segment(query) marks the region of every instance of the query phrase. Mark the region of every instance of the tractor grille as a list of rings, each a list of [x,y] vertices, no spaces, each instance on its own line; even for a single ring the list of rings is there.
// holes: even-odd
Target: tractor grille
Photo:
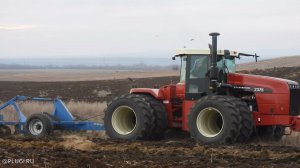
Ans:
[[[299,115],[300,115],[300,91],[299,87],[290,87],[290,113],[289,111],[290,115],[294,116]]]

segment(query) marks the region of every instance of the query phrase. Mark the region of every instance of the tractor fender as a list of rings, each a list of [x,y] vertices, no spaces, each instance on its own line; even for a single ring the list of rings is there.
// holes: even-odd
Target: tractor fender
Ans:
[[[163,98],[163,96],[161,92],[160,93],[160,89],[144,88],[132,88],[130,91],[131,94],[148,94],[152,96],[157,99],[159,99]]]

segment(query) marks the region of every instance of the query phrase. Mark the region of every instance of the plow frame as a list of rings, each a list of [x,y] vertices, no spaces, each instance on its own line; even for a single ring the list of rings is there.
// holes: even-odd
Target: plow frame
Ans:
[[[0,125],[14,125],[17,130],[15,131],[18,131],[22,133],[24,132],[24,125],[26,124],[27,118],[21,110],[16,102],[19,101],[25,101],[46,102],[53,102],[53,106],[54,106],[52,113],[53,114],[49,114],[52,119],[51,123],[53,126],[55,130],[64,130],[81,131],[85,130],[86,131],[104,131],[105,129],[103,124],[97,122],[87,121],[81,121],[75,120],[74,116],[71,113],[65,105],[61,99],[57,98],[51,99],[53,98],[43,98],[33,97],[33,98],[25,96],[16,96],[2,105],[0,107],[0,111],[8,107],[8,106],[12,106],[17,114],[18,118],[18,121],[5,121],[5,116],[0,114]]]

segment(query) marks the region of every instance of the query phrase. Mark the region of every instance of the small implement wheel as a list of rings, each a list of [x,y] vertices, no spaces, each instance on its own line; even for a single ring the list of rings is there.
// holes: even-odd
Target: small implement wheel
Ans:
[[[6,137],[11,135],[11,130],[8,126],[4,125],[0,125],[0,138]]]
[[[42,113],[38,113],[40,114],[32,114],[27,120],[25,126],[25,135],[30,138],[37,139],[45,137],[50,134],[53,130],[53,128],[50,117]]]

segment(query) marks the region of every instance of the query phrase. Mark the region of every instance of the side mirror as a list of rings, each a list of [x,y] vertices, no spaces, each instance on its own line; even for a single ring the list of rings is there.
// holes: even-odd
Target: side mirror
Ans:
[[[177,58],[174,56],[173,55],[172,60],[175,60]]]

